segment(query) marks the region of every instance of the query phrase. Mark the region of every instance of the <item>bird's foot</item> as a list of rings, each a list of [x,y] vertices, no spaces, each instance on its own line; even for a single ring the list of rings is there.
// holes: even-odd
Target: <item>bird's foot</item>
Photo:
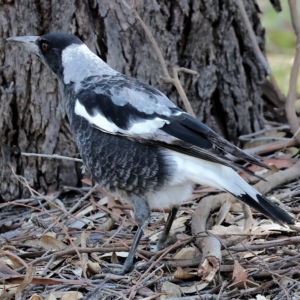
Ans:
[[[102,268],[101,271],[101,273],[110,274],[118,275],[122,275],[124,274],[120,274],[120,271],[114,270],[110,268]]]
[[[162,238],[158,241],[157,246],[157,250],[159,251],[171,245],[175,244],[178,240],[177,235],[179,232],[174,233],[172,236],[166,238]]]
[[[134,266],[134,264],[131,264],[133,265],[126,267],[125,265],[120,269],[122,270],[114,270],[110,268],[105,268],[101,269],[101,272],[104,273],[118,275],[126,275],[126,274],[131,272],[134,270],[139,271],[137,272],[142,272],[148,269],[153,262],[151,261],[148,262],[138,266]]]
[[[135,267],[135,270],[139,271],[137,272],[142,272],[146,270],[152,265],[153,261],[148,261],[148,262],[141,265]]]
[[[101,272],[104,273],[112,274],[117,275],[125,275],[129,273],[134,269],[134,263],[128,264],[125,263],[122,267],[120,264],[121,269],[119,270],[112,269],[110,268],[105,268],[101,269]]]

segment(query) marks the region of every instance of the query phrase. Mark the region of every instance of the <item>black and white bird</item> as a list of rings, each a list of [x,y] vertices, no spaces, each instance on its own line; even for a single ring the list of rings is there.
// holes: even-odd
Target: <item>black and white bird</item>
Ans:
[[[166,242],[171,225],[182,202],[187,199],[192,192],[195,184],[211,186],[230,193],[266,216],[279,223],[295,223],[289,214],[268,200],[243,180],[235,171],[240,167],[227,159],[224,154],[229,153],[250,163],[265,167],[263,163],[228,142],[204,124],[178,108],[161,92],[144,82],[119,73],[110,67],[96,55],[76,36],[63,33],[51,33],[40,36],[11,37],[8,41],[21,43],[33,53],[37,55],[42,62],[52,70],[58,79],[65,107],[72,130],[83,160],[93,177],[107,192],[125,198],[132,204],[135,214],[135,219],[139,227],[135,236],[134,241],[120,274],[124,274],[132,269],[135,253],[152,208],[172,207],[158,246],[160,250]]]

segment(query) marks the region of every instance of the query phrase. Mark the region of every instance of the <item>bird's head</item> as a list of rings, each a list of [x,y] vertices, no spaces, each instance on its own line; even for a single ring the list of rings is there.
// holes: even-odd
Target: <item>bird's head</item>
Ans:
[[[7,39],[8,42],[14,42],[24,46],[26,48],[32,53],[38,56],[41,61],[52,70],[61,81],[65,84],[74,83],[75,90],[80,88],[80,82],[84,79],[90,76],[94,76],[106,74],[112,74],[117,72],[112,69],[90,50],[88,48],[79,38],[73,35],[64,33],[50,33],[40,36],[28,36],[12,37]]]
[[[21,36],[8,38],[7,41],[17,43],[24,47],[31,53],[37,55],[42,62],[47,66],[60,78],[63,74],[63,52],[69,47],[73,47],[77,45],[83,45],[83,42],[78,38],[76,36],[64,33],[50,33],[40,36]]]
[[[77,37],[73,35],[64,33],[50,33],[40,36],[25,36],[11,37],[7,39],[8,42],[12,42],[17,43],[22,46],[26,48],[29,52],[38,56],[40,60],[54,72],[59,78],[63,76],[64,68],[63,56],[66,49],[75,48],[81,45],[85,46],[81,40]]]

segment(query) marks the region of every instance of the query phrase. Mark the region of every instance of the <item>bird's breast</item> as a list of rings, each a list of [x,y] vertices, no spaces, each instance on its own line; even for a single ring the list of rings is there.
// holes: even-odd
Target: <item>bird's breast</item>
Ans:
[[[125,194],[134,194],[142,196],[147,193],[163,189],[171,179],[173,175],[173,170],[168,160],[160,149],[154,146],[145,144],[116,135],[112,135],[102,131],[92,126],[88,121],[72,112],[72,109],[68,114],[72,130],[74,134],[80,153],[85,164],[91,173],[95,181],[101,186],[109,192],[121,194],[122,197]]]

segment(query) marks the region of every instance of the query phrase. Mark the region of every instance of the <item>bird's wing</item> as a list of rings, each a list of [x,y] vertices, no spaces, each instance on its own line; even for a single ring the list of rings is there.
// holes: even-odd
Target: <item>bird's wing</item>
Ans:
[[[145,143],[156,144],[160,146],[218,163],[233,166],[222,154],[226,152],[253,164],[268,167],[260,161],[228,142],[204,124],[183,111],[177,107],[162,93],[153,87],[145,83],[121,74],[111,76],[91,77],[82,82],[82,89],[77,93],[77,97],[75,105],[75,113],[83,117],[93,125],[103,131],[113,134],[123,135],[129,138],[138,140]]]

